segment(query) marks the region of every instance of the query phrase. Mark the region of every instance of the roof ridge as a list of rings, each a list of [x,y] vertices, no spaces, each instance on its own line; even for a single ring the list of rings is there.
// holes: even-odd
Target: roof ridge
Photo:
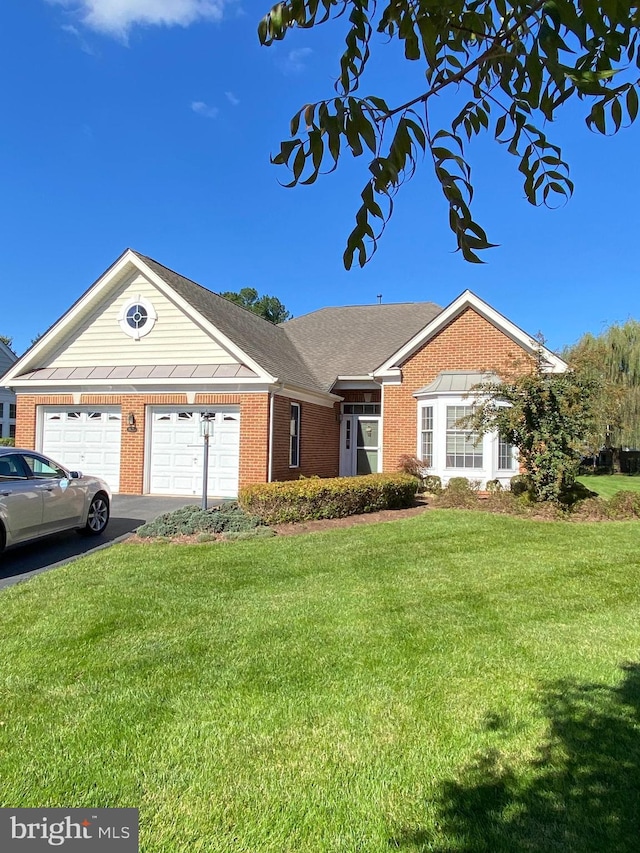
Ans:
[[[150,261],[191,284],[202,289],[207,293],[216,297],[257,318],[273,327],[278,328],[280,324],[276,324],[265,318],[248,308],[239,304],[233,300],[226,297],[221,294],[182,274],[151,257],[143,254],[133,249],[130,249],[134,254],[144,261]]]

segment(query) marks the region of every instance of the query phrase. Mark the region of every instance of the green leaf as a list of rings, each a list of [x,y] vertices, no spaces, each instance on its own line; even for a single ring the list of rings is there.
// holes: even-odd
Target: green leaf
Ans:
[[[631,124],[635,121],[638,113],[638,96],[635,85],[631,85],[627,92],[626,99],[626,106]]]

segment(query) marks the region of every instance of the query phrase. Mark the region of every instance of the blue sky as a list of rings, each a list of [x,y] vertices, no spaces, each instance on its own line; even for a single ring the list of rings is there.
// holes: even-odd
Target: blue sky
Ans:
[[[476,190],[475,214],[499,248],[487,252],[485,266],[468,265],[455,252],[444,203],[426,164],[398,196],[395,213],[375,257],[364,270],[344,271],[341,258],[367,172],[366,158],[347,163],[314,186],[285,190],[277,183],[287,175],[269,163],[295,111],[306,102],[330,96],[342,42],[342,24],[293,33],[282,44],[261,49],[255,30],[269,3],[226,0],[4,0],[0,49],[1,76],[0,175],[4,201],[0,215],[0,333],[12,336],[18,353],[58,318],[128,245],[218,292],[249,286],[280,298],[296,316],[326,305],[372,303],[381,292],[384,302],[432,300],[444,306],[468,287],[529,332],[542,331],[553,349],[576,340],[584,331],[598,332],[609,323],[639,316],[637,267],[639,166],[637,126],[607,140],[589,133],[577,109],[548,130],[570,161],[577,191],[568,205],[560,210],[533,209],[524,199],[516,162],[487,138],[473,143],[470,152]],[[384,48],[363,93],[382,94],[392,101],[420,92],[417,68],[407,69],[394,48]]]

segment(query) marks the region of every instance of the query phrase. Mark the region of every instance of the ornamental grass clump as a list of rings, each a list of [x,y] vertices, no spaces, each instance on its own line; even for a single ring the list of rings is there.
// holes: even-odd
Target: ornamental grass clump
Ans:
[[[162,515],[138,528],[137,535],[142,538],[169,538],[183,535],[206,534],[216,535],[231,533],[247,533],[255,530],[262,525],[261,519],[244,511],[237,502],[226,502],[218,506],[205,510],[195,505],[189,505]]]
[[[259,516],[265,524],[289,523],[317,519],[339,518],[382,510],[406,508],[413,505],[419,482],[415,477],[405,474],[375,474],[355,477],[331,478],[313,478],[290,481],[251,485],[242,489],[239,498],[240,503],[246,510]]]

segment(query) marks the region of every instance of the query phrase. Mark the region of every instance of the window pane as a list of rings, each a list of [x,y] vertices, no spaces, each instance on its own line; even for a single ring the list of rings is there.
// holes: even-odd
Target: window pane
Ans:
[[[36,457],[24,456],[24,459],[36,478],[56,478],[64,476],[64,472],[60,469],[47,462]]]
[[[16,417],[16,404],[9,404],[9,418],[15,421]]]
[[[433,406],[422,407],[421,424],[421,459],[425,462],[427,466],[431,467],[433,463]]]
[[[300,427],[300,414],[301,410],[299,404],[290,404],[290,450],[289,463],[290,467],[299,467],[299,462]]]
[[[513,470],[515,466],[514,462],[513,445],[512,445],[501,437],[499,438],[498,457],[498,468],[502,470]]]
[[[477,434],[467,431],[459,424],[460,420],[470,415],[473,410],[471,406],[447,406],[447,415],[446,458],[446,466],[450,468],[470,468],[475,469],[483,467],[482,441]]]

